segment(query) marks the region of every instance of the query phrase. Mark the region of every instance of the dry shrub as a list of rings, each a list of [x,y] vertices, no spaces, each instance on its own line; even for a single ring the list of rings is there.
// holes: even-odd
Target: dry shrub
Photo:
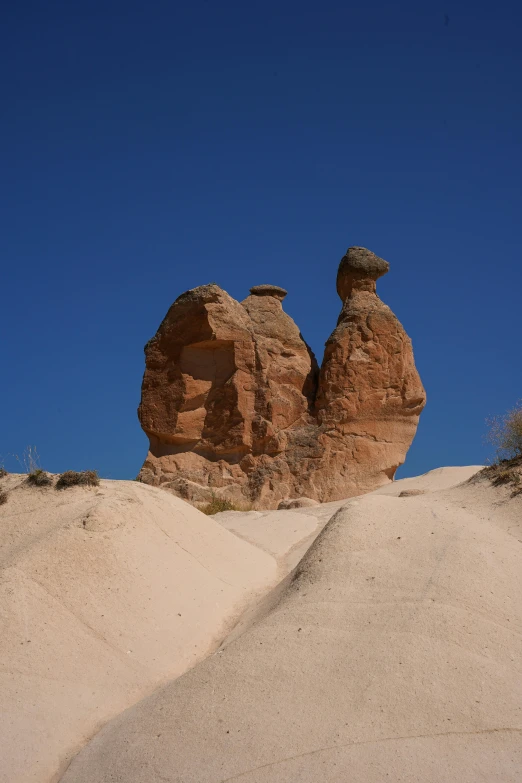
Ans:
[[[35,446],[27,446],[21,456],[21,457],[17,454],[13,454],[14,457],[23,469],[23,472],[30,474],[34,473],[41,469],[40,457]]]
[[[40,457],[35,446],[27,446],[21,457],[17,454],[13,455],[24,470],[26,474],[26,483],[33,486],[40,487],[50,486],[53,482],[53,477],[41,468]]]
[[[496,450],[498,460],[507,459],[512,459],[522,455],[522,400],[519,400],[514,407],[502,416],[497,416],[486,420],[489,430],[487,437],[488,442],[492,444]]]
[[[493,486],[504,486],[511,485],[512,489],[512,497],[522,494],[522,455],[508,460],[502,460],[486,467],[477,474],[476,477],[472,477],[471,481],[486,478],[490,480]]]
[[[2,505],[6,503],[8,499],[8,493],[4,490],[0,490],[0,505]]]
[[[496,453],[496,461],[479,472],[478,477],[487,477],[494,486],[512,485],[512,496],[522,494],[522,400],[519,400],[514,407],[502,416],[497,416],[486,420],[489,430],[486,437],[487,441],[495,447]]]
[[[96,471],[91,470],[81,471],[82,472],[70,471],[66,471],[60,475],[56,484],[56,489],[64,489],[76,486],[99,486],[100,480]]]
[[[204,514],[209,515],[213,515],[225,511],[239,511],[243,510],[229,501],[218,497],[214,496],[210,502],[206,505],[200,509]]]
[[[52,478],[50,475],[40,468],[36,468],[31,472],[27,475],[26,482],[31,485],[39,487],[50,486],[52,483]]]
[[[513,497],[522,494],[522,477],[521,472],[514,471],[514,474],[512,478],[512,483],[513,487],[512,494]]]
[[[1,468],[0,466],[0,478],[2,478],[8,475],[8,472],[4,469],[3,465]]]
[[[515,470],[502,468],[500,467],[494,474],[492,477],[492,482],[494,486],[498,486],[511,483],[515,483],[518,478],[518,474]]]

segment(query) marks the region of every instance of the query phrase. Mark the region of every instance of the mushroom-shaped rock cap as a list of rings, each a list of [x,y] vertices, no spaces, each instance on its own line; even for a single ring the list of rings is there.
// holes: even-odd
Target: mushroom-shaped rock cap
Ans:
[[[250,288],[250,294],[258,296],[271,296],[276,298],[282,301],[288,293],[284,288],[278,286],[265,284],[266,285],[258,285]]]
[[[366,248],[358,247],[350,247],[342,259],[339,266],[337,277],[337,291],[343,302],[351,292],[355,281],[363,280],[374,281],[389,271],[389,263],[377,256]]]

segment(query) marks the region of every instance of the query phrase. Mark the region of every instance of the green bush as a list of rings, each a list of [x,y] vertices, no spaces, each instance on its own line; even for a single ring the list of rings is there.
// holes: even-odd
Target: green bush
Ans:
[[[97,471],[87,470],[82,472],[70,471],[66,471],[60,475],[56,484],[56,489],[64,489],[76,486],[99,486],[100,480]]]

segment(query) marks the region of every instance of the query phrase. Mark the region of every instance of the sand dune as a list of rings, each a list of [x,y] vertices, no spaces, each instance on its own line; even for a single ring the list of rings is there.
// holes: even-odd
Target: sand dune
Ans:
[[[522,677],[521,500],[483,484],[456,483],[474,470],[450,469],[411,480],[402,487],[426,489],[425,494],[399,498],[400,483],[349,501],[336,512],[298,566],[288,586],[268,613],[186,674],[112,720],[73,761],[62,779],[63,783],[148,783],[161,780],[171,783],[247,783],[425,781],[433,783],[520,780],[522,773]],[[255,538],[254,523],[258,516],[230,522],[243,537]],[[319,528],[329,510],[319,507],[298,512],[316,517]]]
[[[2,488],[9,490],[9,501],[0,508],[0,780],[4,783],[45,783],[55,779],[68,760],[102,724],[161,684],[177,677],[214,649],[255,595],[272,587],[280,577],[279,560],[225,530],[221,525],[172,495],[136,482],[103,481],[98,489],[80,488],[65,490],[27,488],[19,475],[2,478]]]

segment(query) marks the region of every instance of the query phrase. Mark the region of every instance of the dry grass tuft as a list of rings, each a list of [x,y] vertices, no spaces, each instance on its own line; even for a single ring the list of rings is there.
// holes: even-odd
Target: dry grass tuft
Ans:
[[[477,479],[486,478],[490,480],[493,486],[512,486],[512,497],[522,494],[522,455],[509,459],[502,460],[486,467],[477,474]]]
[[[491,480],[494,486],[498,486],[515,482],[518,477],[518,475],[514,470],[510,469],[499,469],[494,475]]]
[[[27,475],[26,482],[31,485],[39,487],[50,486],[52,483],[52,478],[50,475],[40,468],[36,468],[31,472]]]
[[[0,490],[0,505],[2,505],[6,503],[8,499],[8,495],[7,491],[3,490]]]
[[[8,471],[5,470],[3,466],[1,467],[0,468],[0,478],[2,478],[8,475]]]
[[[41,466],[40,457],[35,446],[27,446],[21,456],[17,454],[11,455],[15,458],[22,468],[23,472],[30,474],[41,470]]]
[[[53,477],[41,468],[40,458],[35,446],[27,446],[21,457],[17,454],[13,455],[27,475],[25,481],[28,485],[39,487],[43,487],[50,486],[53,482]]]
[[[244,510],[231,502],[225,499],[219,498],[214,496],[210,502],[206,505],[200,509],[204,514],[209,515],[213,515],[225,511],[240,511]]]
[[[82,472],[71,471],[67,471],[61,474],[56,484],[56,489],[64,489],[76,486],[99,486],[100,480],[97,471],[87,470]]]

